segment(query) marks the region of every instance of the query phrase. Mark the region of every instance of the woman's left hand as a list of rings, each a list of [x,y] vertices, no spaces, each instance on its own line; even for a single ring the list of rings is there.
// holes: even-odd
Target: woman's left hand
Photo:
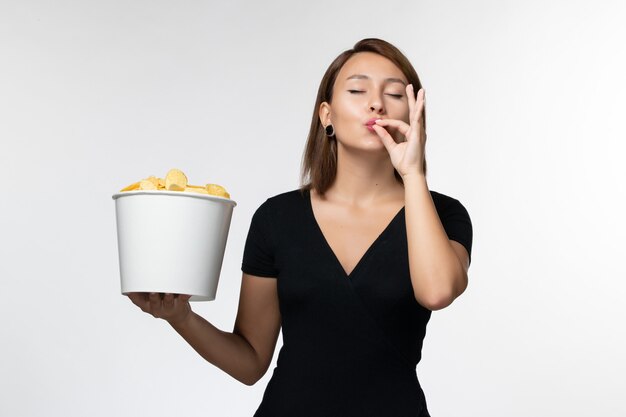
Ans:
[[[409,124],[401,120],[391,119],[378,119],[372,127],[381,139],[390,156],[392,164],[399,174],[403,177],[408,174],[414,174],[423,175],[424,159],[426,136],[423,121],[423,116],[425,104],[425,94],[424,89],[419,89],[416,100],[414,97],[413,85],[409,84],[406,88],[409,107]],[[389,127],[396,130],[404,136],[404,142],[397,143],[384,127]]]

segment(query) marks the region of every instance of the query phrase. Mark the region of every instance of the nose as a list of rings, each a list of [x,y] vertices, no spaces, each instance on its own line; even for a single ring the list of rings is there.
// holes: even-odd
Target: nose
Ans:
[[[376,95],[370,99],[369,110],[377,113],[378,114],[382,114],[384,111],[382,101],[378,95]]]

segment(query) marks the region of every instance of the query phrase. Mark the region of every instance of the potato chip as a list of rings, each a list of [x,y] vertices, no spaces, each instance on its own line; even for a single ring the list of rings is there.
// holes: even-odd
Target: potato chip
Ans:
[[[152,181],[148,180],[149,179],[145,179],[140,181],[140,185],[139,189],[142,190],[156,190],[157,188]]]
[[[226,192],[225,188],[219,185],[215,184],[206,184],[206,190],[207,190],[209,194],[223,197],[230,198],[230,194]]]
[[[200,186],[188,184],[188,180],[185,174],[179,169],[173,168],[166,174],[165,179],[152,175],[138,182],[129,185],[120,191],[147,190],[156,190],[171,191],[190,192],[223,197],[230,199],[230,195],[225,188],[217,184],[207,184],[204,186]]]
[[[187,186],[185,190],[185,192],[196,192],[204,194],[209,194],[207,190],[203,187],[199,186]]]
[[[155,189],[158,189],[159,187],[159,178],[158,178],[154,176],[149,176],[149,177],[144,180],[146,180],[152,182],[155,187]]]
[[[202,187],[196,187],[198,186],[190,187],[189,186],[183,191],[188,192],[194,192],[204,194],[209,194],[207,190],[206,192],[206,189]]]
[[[140,186],[140,182],[136,182],[120,190],[122,192],[126,191],[130,191],[139,189]]]
[[[165,188],[170,191],[184,191],[187,185],[188,181],[186,175],[180,170],[173,168],[168,171],[165,178]]]

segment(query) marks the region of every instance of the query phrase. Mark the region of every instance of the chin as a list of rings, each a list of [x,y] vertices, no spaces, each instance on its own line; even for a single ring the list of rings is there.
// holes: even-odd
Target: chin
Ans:
[[[369,149],[385,149],[385,147],[380,138],[377,137],[373,138],[367,137],[362,143],[363,145]]]
[[[365,141],[358,143],[350,143],[348,144],[344,143],[343,147],[352,152],[359,152],[376,153],[387,152],[382,142],[376,143],[370,140],[371,141]]]

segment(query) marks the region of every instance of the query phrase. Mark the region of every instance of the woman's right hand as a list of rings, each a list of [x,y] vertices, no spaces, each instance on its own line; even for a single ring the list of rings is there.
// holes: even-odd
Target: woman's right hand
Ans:
[[[160,318],[166,320],[172,325],[180,324],[186,320],[191,315],[191,308],[189,302],[190,295],[180,294],[160,293],[131,292],[126,294],[134,304],[138,306],[143,311],[151,315],[156,318]]]

